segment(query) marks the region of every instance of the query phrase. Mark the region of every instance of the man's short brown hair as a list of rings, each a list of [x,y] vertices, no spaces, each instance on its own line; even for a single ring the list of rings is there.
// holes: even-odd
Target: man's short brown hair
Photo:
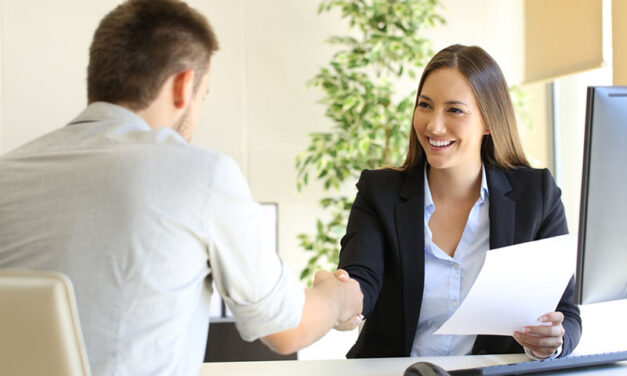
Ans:
[[[144,109],[156,98],[162,86],[169,76],[188,69],[193,69],[195,73],[194,90],[198,88],[201,79],[206,73],[211,55],[218,49],[218,43],[210,25],[205,17],[182,1],[176,0],[128,0],[114,9],[103,19],[95,32],[90,49],[90,58],[88,70],[88,102],[103,101],[114,103],[122,103],[134,110]]]

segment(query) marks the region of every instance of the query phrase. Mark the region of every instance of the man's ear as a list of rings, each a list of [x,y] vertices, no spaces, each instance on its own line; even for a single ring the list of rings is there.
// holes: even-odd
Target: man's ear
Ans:
[[[173,102],[174,106],[178,109],[182,109],[186,107],[191,100],[193,95],[193,89],[194,79],[195,73],[193,69],[189,69],[184,71],[180,72],[175,75],[173,84],[172,88],[173,92]]]

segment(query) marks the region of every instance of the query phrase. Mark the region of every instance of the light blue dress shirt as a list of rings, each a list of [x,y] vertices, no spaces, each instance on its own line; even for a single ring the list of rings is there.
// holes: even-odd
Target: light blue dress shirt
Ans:
[[[424,191],[425,195],[424,210],[425,277],[423,297],[417,329],[412,349],[411,356],[432,356],[465,355],[471,352],[476,336],[472,335],[437,335],[433,334],[444,322],[450,318],[460,304],[465,298],[477,277],[483,265],[489,246],[489,197],[485,169],[482,165],[482,176],[480,197],[472,208],[462,235],[452,258],[432,241],[432,233],[428,225],[431,216],[435,210],[435,206],[431,194],[427,178],[426,168],[424,174]]]

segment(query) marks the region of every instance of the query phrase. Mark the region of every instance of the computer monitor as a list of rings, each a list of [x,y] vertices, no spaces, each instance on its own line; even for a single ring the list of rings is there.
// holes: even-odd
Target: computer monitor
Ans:
[[[589,87],[587,93],[587,104],[580,212],[575,300],[579,304],[587,304],[627,298],[627,87]]]

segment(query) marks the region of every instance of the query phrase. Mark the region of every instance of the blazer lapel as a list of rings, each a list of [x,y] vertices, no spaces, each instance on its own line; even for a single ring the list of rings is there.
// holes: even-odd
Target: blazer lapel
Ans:
[[[490,249],[498,248],[514,244],[515,227],[516,205],[515,201],[506,195],[511,191],[511,186],[503,170],[492,168],[486,168],[486,177],[488,182],[489,198],[490,238]]]
[[[403,335],[405,355],[409,355],[415,334],[418,320],[419,308],[421,306],[424,283],[424,184],[423,177],[424,165],[422,164],[409,171],[398,196],[406,200],[396,205],[395,210],[395,216],[400,255],[400,259],[402,275],[402,288],[404,331]]]

